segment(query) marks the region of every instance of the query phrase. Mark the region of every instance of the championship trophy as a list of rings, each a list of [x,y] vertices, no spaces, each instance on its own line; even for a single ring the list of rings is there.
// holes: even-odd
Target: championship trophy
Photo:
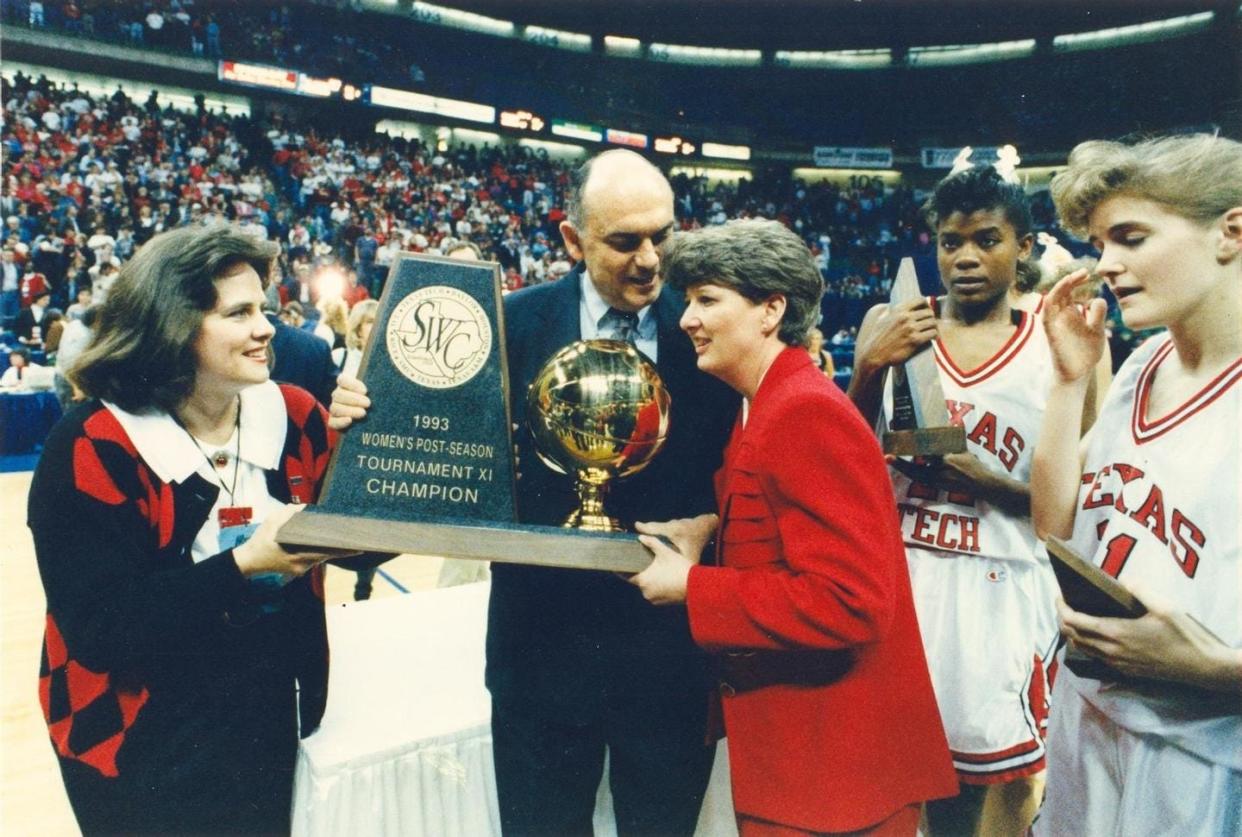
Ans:
[[[651,555],[633,534],[624,532],[603,512],[603,494],[610,481],[638,471],[659,449],[668,431],[669,396],[652,366],[630,344],[616,341],[577,342],[556,354],[531,389],[532,427],[542,459],[558,471],[577,474],[583,505],[567,529],[517,522],[515,472],[502,309],[497,265],[402,253],[391,270],[358,375],[376,399],[365,419],[341,437],[332,453],[318,502],[283,525],[276,540],[287,547],[424,555],[634,573],[650,565]]]
[[[603,532],[621,532],[624,528],[604,510],[604,499],[610,482],[638,472],[660,451],[668,434],[670,397],[653,365],[627,341],[598,339],[574,342],[551,357],[528,388],[526,413],[538,456],[557,473],[575,474],[580,506],[565,520],[564,527]]]
[[[965,429],[960,426],[951,426],[932,347],[928,343],[903,363],[891,367],[893,410],[886,431],[882,435],[882,447],[885,453],[896,456],[936,456],[967,451]],[[922,296],[913,262],[908,258],[902,260],[889,300],[893,306]]]

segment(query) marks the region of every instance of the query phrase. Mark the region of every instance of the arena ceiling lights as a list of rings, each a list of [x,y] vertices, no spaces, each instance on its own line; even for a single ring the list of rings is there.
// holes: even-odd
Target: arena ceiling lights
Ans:
[[[1138,24],[1079,33],[1059,35],[1053,39],[1053,49],[1057,52],[1065,52],[1095,49],[1156,41],[1187,34],[1204,29],[1211,25],[1214,15],[1213,11]]]
[[[411,16],[417,21],[434,25],[440,25],[478,33],[502,37],[514,37],[518,31],[515,23],[478,14],[415,0],[411,5]]]
[[[764,65],[766,59],[774,66],[801,69],[856,70],[881,69],[894,65],[892,49],[869,49],[822,51],[774,50],[767,59],[763,50],[643,42],[637,38],[618,35],[603,36],[604,55],[689,65],[751,67]],[[413,0],[410,13],[415,21],[501,37],[518,38],[536,45],[587,53],[593,51],[592,35],[533,25],[520,26],[513,22],[426,2]],[[1086,32],[1057,35],[1053,39],[1053,49],[1058,52],[1098,49],[1160,40],[1188,34],[1209,27],[1217,12],[1206,11],[1162,20]],[[991,62],[1025,57],[1035,53],[1036,39],[1022,39],[995,43],[911,46],[901,63],[909,67],[929,67]],[[378,0],[391,7],[396,0]]]
[[[614,57],[641,58],[643,54],[643,46],[641,41],[636,38],[612,35],[605,35],[604,40],[604,50],[606,54]]]
[[[978,63],[1027,57],[1035,53],[1036,43],[1035,38],[1015,41],[966,45],[954,45],[911,47],[906,57],[906,65],[913,67],[943,66]]]
[[[743,67],[760,66],[763,56],[761,49],[734,49],[657,43],[653,42],[647,48],[647,59],[663,62],[705,66],[736,66]]]
[[[531,25],[526,25],[522,31],[522,39],[531,43],[539,45],[579,52],[590,52],[592,45],[591,36],[586,34],[553,29]]]
[[[892,51],[888,49],[869,49],[863,50],[812,51],[793,51],[779,50],[774,53],[774,63],[778,66],[802,69],[828,69],[861,70],[877,69],[889,66],[892,61]]]

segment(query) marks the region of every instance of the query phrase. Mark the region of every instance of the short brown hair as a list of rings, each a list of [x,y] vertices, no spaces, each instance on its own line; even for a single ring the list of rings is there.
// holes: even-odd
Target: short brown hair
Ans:
[[[157,407],[171,412],[193,391],[197,373],[197,361],[193,346],[205,315],[218,303],[215,281],[243,264],[254,268],[266,289],[279,247],[222,224],[182,227],[153,237],[124,265],[101,310],[94,339],[69,371],[69,378],[89,396],[106,399],[131,412]]]
[[[776,220],[730,220],[726,224],[680,233],[674,237],[662,263],[662,273],[670,286],[681,292],[697,284],[709,283],[732,289],[752,302],[760,302],[775,294],[785,296],[787,306],[777,335],[787,345],[800,346],[819,318],[824,282],[807,245],[799,236]]]

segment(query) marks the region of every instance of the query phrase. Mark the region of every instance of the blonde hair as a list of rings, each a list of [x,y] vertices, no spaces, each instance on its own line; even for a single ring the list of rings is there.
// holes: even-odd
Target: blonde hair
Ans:
[[[346,344],[349,349],[363,349],[361,331],[368,317],[373,321],[376,317],[379,303],[373,299],[367,299],[357,303],[350,312],[346,332]]]
[[[1091,212],[1104,200],[1117,194],[1127,194],[1153,201],[1194,222],[1208,224],[1233,207],[1242,206],[1242,143],[1219,136],[1197,134],[1150,139],[1133,144],[1105,141],[1090,141],[1079,144],[1070,154],[1067,168],[1052,179],[1051,193],[1063,225],[1076,236],[1085,237]]]
[[[321,313],[321,321],[331,328],[334,333],[345,335],[347,330],[348,306],[341,297],[328,297],[320,300],[317,306]]]

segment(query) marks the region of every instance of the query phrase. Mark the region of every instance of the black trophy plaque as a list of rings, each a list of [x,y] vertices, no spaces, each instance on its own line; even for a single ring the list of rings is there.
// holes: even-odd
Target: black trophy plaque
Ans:
[[[397,554],[406,552],[516,563],[634,572],[650,564],[650,555],[633,536],[516,524],[514,465],[499,269],[496,264],[403,253],[392,267],[358,373],[373,402],[366,418],[341,435],[330,460],[319,502],[295,517],[278,532],[278,542],[288,547],[315,547]]]
[[[903,363],[891,367],[893,408],[887,431],[882,434],[882,446],[885,453],[897,456],[934,456],[967,451],[965,429],[959,426],[951,426],[930,342]],[[906,257],[901,263],[891,291],[890,301],[893,305],[922,297],[913,261]]]

